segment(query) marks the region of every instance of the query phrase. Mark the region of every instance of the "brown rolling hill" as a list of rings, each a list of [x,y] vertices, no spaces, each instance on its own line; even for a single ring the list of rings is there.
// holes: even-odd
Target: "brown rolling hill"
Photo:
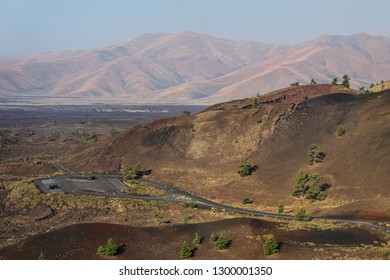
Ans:
[[[217,38],[190,32],[168,34],[147,34],[125,42],[102,49],[60,52],[50,52],[25,58],[0,61],[0,97],[33,97],[104,98],[130,103],[138,102],[175,103],[213,103],[263,94],[279,88],[287,87],[290,83],[298,81],[302,84],[308,83],[312,77],[319,83],[327,83],[333,78],[348,74],[353,87],[368,86],[373,82],[387,79],[390,72],[390,38],[359,34],[348,36],[338,36],[328,35],[296,45],[286,46],[267,44],[249,41],[241,42]]]
[[[254,202],[244,206],[248,208],[276,212],[279,201],[284,201],[287,213],[293,213],[303,206],[313,215],[367,219],[390,219],[390,173],[390,91],[361,95],[330,85],[294,86],[259,98],[259,107],[253,108],[253,97],[215,105],[191,117],[178,117],[163,119],[147,125],[138,126],[110,141],[89,148],[81,155],[63,160],[72,168],[89,172],[119,172],[124,165],[140,162],[152,170],[150,179],[172,184],[180,188],[218,202],[241,207],[240,200],[246,196]],[[324,176],[323,183],[328,185],[326,200],[311,202],[307,199],[292,197],[296,173],[301,169],[308,174],[317,172]],[[307,150],[312,143],[318,145],[326,155],[323,161],[312,166],[307,161]],[[241,177],[237,172],[240,161],[246,157],[258,168],[251,176]],[[346,134],[338,137],[337,132],[341,126]],[[302,99],[303,91],[306,97]]]

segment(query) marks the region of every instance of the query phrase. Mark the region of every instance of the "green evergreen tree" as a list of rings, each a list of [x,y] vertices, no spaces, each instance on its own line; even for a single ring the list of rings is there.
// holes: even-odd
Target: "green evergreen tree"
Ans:
[[[241,199],[241,204],[245,204],[243,205],[250,203],[251,202],[249,198],[247,197],[245,197]]]
[[[106,246],[102,246],[102,245],[97,248],[97,252],[96,253],[97,255],[114,256],[117,254],[118,248],[117,244],[114,242],[112,238],[109,238],[107,241]]]
[[[342,78],[343,80],[341,84],[343,86],[347,88],[351,87],[350,86],[349,82],[350,80],[349,76],[348,75],[344,75]]]
[[[184,241],[182,245],[180,250],[179,255],[181,259],[187,259],[192,257],[192,255],[193,255],[191,250],[190,250],[186,241]]]
[[[283,201],[280,201],[278,207],[278,214],[283,214],[285,212],[285,208],[284,203]]]
[[[268,256],[273,254],[279,252],[278,245],[274,236],[275,235],[270,234],[268,235],[264,235],[263,238],[264,243],[263,244],[263,251],[265,256]]]
[[[314,163],[317,163],[322,162],[325,157],[325,153],[322,152],[320,147],[315,144],[311,144],[307,152],[307,156],[308,162],[310,165],[314,165]]]
[[[317,173],[314,173],[310,175],[311,180],[312,178],[312,183],[308,190],[307,189],[306,198],[311,200],[312,202],[316,200],[323,200],[326,198],[326,194],[322,191],[319,185],[319,183],[323,178],[324,177]]]
[[[306,184],[309,180],[309,176],[303,172],[302,168],[298,173],[295,178],[295,186],[292,195],[296,197],[303,197],[306,191]]]
[[[237,172],[241,175],[239,176],[244,177],[250,175],[251,175],[254,169],[254,168],[251,164],[248,158],[243,158],[245,159],[241,160],[238,171]]]
[[[41,250],[39,257],[38,255],[38,260],[45,260],[46,258],[46,257],[42,251]]]
[[[306,210],[303,208],[302,208],[296,213],[295,218],[295,220],[298,221],[309,221],[310,219],[308,215],[306,214]]]
[[[195,234],[194,240],[193,238],[192,243],[195,244],[200,244],[202,243],[202,239],[198,233],[197,231]]]
[[[334,78],[333,79],[331,83],[333,84],[331,85],[337,85],[338,81],[337,77],[336,77]]]
[[[310,85],[315,85],[318,83],[312,78],[310,82]]]
[[[191,218],[191,217],[186,211],[183,215],[183,222],[184,224],[188,224]]]
[[[257,97],[253,98],[252,107],[253,108],[257,108],[259,105],[257,98],[255,98]]]
[[[218,237],[215,242],[215,247],[213,247],[217,250],[227,249],[228,247],[228,243],[225,239],[223,235],[222,235],[218,236]]]
[[[212,232],[209,238],[209,240],[212,244],[213,243],[217,240],[217,235],[216,237],[215,233]]]
[[[346,133],[346,132],[345,128],[341,127],[340,126],[337,132],[337,136],[341,137],[342,136]]]

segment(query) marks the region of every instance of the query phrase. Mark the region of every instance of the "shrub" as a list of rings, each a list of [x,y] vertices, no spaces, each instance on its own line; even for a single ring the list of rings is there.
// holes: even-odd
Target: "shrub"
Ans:
[[[182,113],[183,116],[188,116],[188,118],[191,114],[191,112],[187,110],[183,110]]]
[[[279,252],[278,245],[274,236],[275,235],[270,234],[268,235],[264,235],[263,238],[264,242],[263,245],[263,251],[265,256],[268,256],[273,254]]]
[[[297,174],[295,178],[295,185],[294,190],[292,194],[293,196],[300,197],[304,196],[304,195],[306,191],[306,185],[305,185],[309,180],[309,176],[303,172],[302,168]]]

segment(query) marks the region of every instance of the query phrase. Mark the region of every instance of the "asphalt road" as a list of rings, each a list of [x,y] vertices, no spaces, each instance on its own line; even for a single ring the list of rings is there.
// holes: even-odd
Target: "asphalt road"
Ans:
[[[166,191],[166,195],[156,197],[136,195],[128,195],[120,191],[128,189],[123,183],[120,175],[98,174],[79,174],[68,169],[60,163],[54,163],[52,164],[64,171],[65,174],[35,181],[38,186],[43,192],[48,194],[57,192],[70,193],[80,195],[90,195],[110,197],[139,199],[147,201],[162,201],[196,206],[197,208],[208,209],[216,208],[220,211],[228,213],[235,213],[263,217],[270,217],[288,220],[294,220],[295,216],[255,211],[220,204],[181,190],[173,186],[148,180],[143,178],[137,179],[141,182],[162,189]],[[312,220],[327,221],[357,225],[361,225],[376,228],[384,231],[390,234],[390,228],[381,226],[376,222],[368,221],[337,219],[310,217]],[[49,185],[57,185],[59,189],[49,189]],[[90,175],[96,177],[94,180],[89,180]]]

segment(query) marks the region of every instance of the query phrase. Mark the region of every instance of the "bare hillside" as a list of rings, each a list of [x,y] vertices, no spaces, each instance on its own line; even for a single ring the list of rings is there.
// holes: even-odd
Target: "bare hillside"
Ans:
[[[318,215],[352,217],[371,219],[389,219],[389,195],[390,177],[388,171],[390,164],[390,91],[365,95],[336,92],[337,87],[330,89],[323,85],[318,85],[306,91],[307,95],[305,99],[295,99],[305,87],[298,87],[277,92],[283,98],[259,99],[260,104],[257,108],[252,107],[253,99],[244,99],[216,105],[191,117],[179,117],[160,120],[148,125],[139,126],[107,143],[92,147],[80,156],[66,160],[73,168],[86,171],[111,172],[120,172],[120,167],[139,162],[152,169],[151,179],[170,183],[188,191],[227,204],[240,206],[241,197],[249,197],[253,202],[248,208],[276,211],[280,199],[284,201],[288,211],[294,211],[299,207],[306,207],[312,213]],[[309,174],[317,172],[324,176],[322,183],[328,184],[326,200],[313,202],[303,198],[296,198],[291,195],[293,190],[296,174],[300,169]],[[311,144],[317,144],[326,155],[323,161],[312,166],[307,161],[307,150]],[[241,177],[237,172],[240,161],[246,157],[257,167],[251,176]],[[337,135],[340,126],[346,131],[343,135]]]
[[[273,45],[250,41],[238,42],[190,32],[168,34],[147,34],[134,39],[101,49],[60,52],[50,52],[25,58],[0,61],[0,96],[10,98],[14,97],[35,98],[61,97],[74,98],[87,97],[91,99],[108,98],[123,103],[146,102],[166,103],[173,102],[214,103],[266,93],[276,89],[286,87],[296,80],[305,85],[313,78],[320,83],[327,83],[333,78],[348,74],[353,87],[368,86],[373,82],[387,80],[386,73],[390,73],[390,39],[362,34],[347,36],[322,36],[314,40],[291,46]]]

